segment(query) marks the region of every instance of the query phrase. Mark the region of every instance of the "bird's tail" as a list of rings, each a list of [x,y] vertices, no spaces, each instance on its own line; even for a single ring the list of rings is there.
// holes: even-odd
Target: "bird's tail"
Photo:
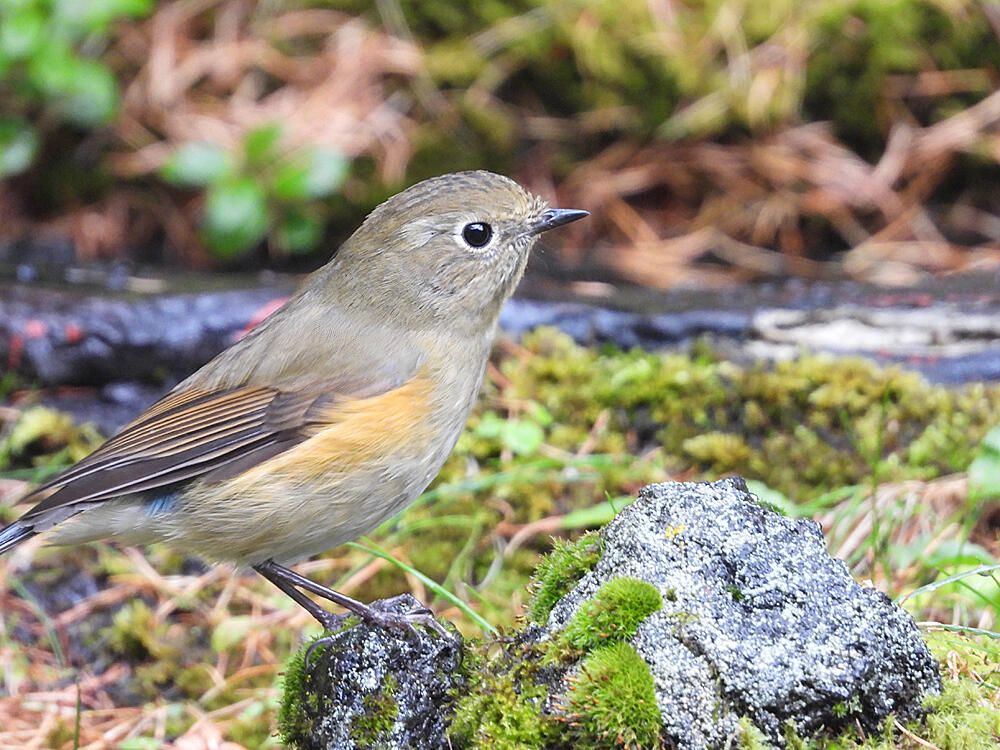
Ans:
[[[37,533],[29,527],[17,521],[0,530],[0,555],[16,546],[21,542],[33,536]]]

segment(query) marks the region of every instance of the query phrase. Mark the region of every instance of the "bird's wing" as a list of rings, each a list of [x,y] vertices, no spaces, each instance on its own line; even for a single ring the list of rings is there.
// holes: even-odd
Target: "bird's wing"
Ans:
[[[309,428],[329,422],[339,403],[386,394],[403,384],[398,377],[370,375],[366,377],[285,389],[259,386],[246,386],[220,390],[189,389],[168,394],[83,460],[34,490],[25,500],[41,500],[20,519],[20,523],[43,522],[55,515],[66,517],[89,504],[128,494],[143,492],[195,478],[220,480],[232,477],[304,441],[316,431]],[[61,507],[68,513],[52,512]]]

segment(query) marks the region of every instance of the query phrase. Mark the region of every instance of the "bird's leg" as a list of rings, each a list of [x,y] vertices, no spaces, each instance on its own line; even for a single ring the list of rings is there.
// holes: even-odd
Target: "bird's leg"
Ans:
[[[343,624],[344,616],[331,613],[318,605],[297,589],[303,589],[338,604],[369,623],[384,627],[402,627],[414,632],[414,625],[421,624],[430,628],[442,636],[453,640],[453,636],[434,618],[430,610],[419,608],[404,613],[388,612],[374,608],[350,597],[313,581],[271,560],[252,566],[256,571],[283,591],[315,617],[326,630],[336,630]]]
[[[252,566],[255,570],[272,583],[317,619],[326,631],[334,631],[339,630],[347,616],[330,612],[317,604],[313,600],[306,596],[291,583],[278,575],[273,575],[267,566],[272,565],[279,567],[271,561]]]

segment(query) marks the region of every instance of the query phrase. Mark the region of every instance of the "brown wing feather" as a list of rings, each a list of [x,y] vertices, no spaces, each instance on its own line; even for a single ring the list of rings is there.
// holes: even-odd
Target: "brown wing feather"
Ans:
[[[402,383],[396,378],[369,379],[363,382],[329,382],[287,390],[263,387],[243,387],[211,392],[193,390],[167,395],[83,460],[36,489],[26,499],[43,498],[20,519],[30,523],[60,506],[94,503],[126,494],[141,492],[202,476],[212,482],[229,478],[307,439],[330,409],[324,408],[343,398],[369,397],[390,391]]]

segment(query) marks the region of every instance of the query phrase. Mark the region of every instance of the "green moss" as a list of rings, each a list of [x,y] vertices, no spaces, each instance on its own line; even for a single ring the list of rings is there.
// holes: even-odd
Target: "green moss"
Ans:
[[[458,747],[510,750],[533,750],[552,747],[655,747],[643,743],[659,732],[659,717],[650,671],[634,649],[623,642],[633,636],[640,623],[663,605],[658,590],[647,582],[622,577],[606,582],[552,641],[522,647],[509,643],[488,659],[482,647],[466,657],[469,685],[458,701],[450,734]],[[572,543],[556,543],[557,550],[539,565],[546,570],[538,577],[549,584],[535,587],[554,603],[599,557],[599,539],[593,534]],[[553,713],[546,710],[554,664],[576,658],[590,651],[580,667],[580,673],[567,692],[564,706]],[[548,670],[545,680],[541,680],[542,669]],[[552,598],[553,589],[563,592]]]
[[[286,664],[281,686],[281,698],[277,719],[277,729],[283,745],[290,748],[302,748],[311,734],[313,726],[301,701],[315,698],[307,694],[306,687],[308,675],[305,666],[305,660],[310,644],[323,636],[318,636],[294,653]],[[325,648],[321,645],[317,650]]]
[[[599,646],[631,639],[638,627],[648,616],[662,607],[662,600],[658,590],[650,583],[626,577],[618,577],[603,584],[591,599],[581,605],[566,626],[553,640],[553,653],[569,654],[589,651]]]
[[[865,114],[888,110],[895,100],[888,77],[928,70],[973,70],[1000,66],[1000,47],[974,4],[966,0],[943,3],[926,0],[844,0],[822,3],[796,3],[783,0],[750,3],[718,2],[681,4],[672,11],[668,40],[663,39],[663,23],[643,0],[588,0],[568,6],[524,0],[497,0],[468,7],[448,0],[424,2],[404,0],[398,4],[407,26],[422,43],[430,76],[443,91],[485,88],[504,92],[503,101],[541,100],[550,118],[624,107],[634,114],[626,120],[610,119],[604,129],[648,140],[654,134],[670,138],[726,133],[747,128],[763,131],[785,122],[832,121],[839,132],[863,143],[883,142],[886,124]],[[486,115],[498,107],[490,98],[455,96],[472,131],[463,137],[463,149],[497,153],[480,144],[490,143],[497,128]],[[759,69],[752,66],[735,75],[725,50],[735,42],[751,51],[759,44],[799,57],[796,65]],[[936,120],[969,98],[958,93],[930,98],[921,113]],[[340,7],[369,14],[374,24],[383,20],[360,0],[337,0]],[[990,90],[985,73],[972,89],[982,97]],[[440,160],[454,158],[441,143]],[[711,105],[685,106],[681,104],[711,100]]]
[[[743,717],[739,722],[740,732],[737,746],[738,750],[771,750],[772,746],[766,737],[747,717]]]
[[[140,599],[129,601],[113,615],[111,626],[104,631],[103,635],[107,638],[108,646],[112,653],[135,660],[150,657],[159,660],[167,660],[179,671],[178,660],[181,652],[172,641],[169,624],[165,622],[158,622],[146,602]]]
[[[543,715],[543,707],[548,694],[547,688],[535,682],[535,669],[528,661],[498,670],[495,664],[483,664],[475,676],[475,682],[457,703],[449,735],[458,747],[474,750],[542,750],[554,730],[551,721]]]
[[[227,726],[226,737],[237,745],[248,748],[266,748],[276,746],[277,740],[274,736],[272,700],[262,699],[251,703],[241,710],[235,719]]]
[[[45,407],[35,406],[24,410],[13,424],[7,426],[0,438],[0,470],[27,467],[59,467],[79,461],[99,446],[104,440],[92,424],[76,425],[70,416]]]
[[[358,747],[366,748],[387,745],[390,733],[395,723],[399,710],[395,695],[398,685],[390,673],[379,690],[365,695],[362,700],[363,709],[361,713],[355,716],[351,725],[350,735]]]
[[[880,480],[927,479],[967,468],[978,444],[991,426],[1000,421],[1000,385],[974,384],[955,389],[932,385],[917,374],[893,367],[884,368],[866,359],[805,356],[794,361],[743,368],[707,357],[607,349],[599,352],[577,346],[562,333],[540,329],[524,337],[522,345],[535,356],[504,360],[500,367],[511,384],[505,396],[508,400],[532,399],[545,406],[560,430],[549,429],[547,443],[574,451],[603,413],[608,423],[595,450],[613,451],[623,436],[633,436],[627,450],[639,454],[660,446],[665,469],[714,476],[720,473],[735,473],[762,481],[787,497],[806,500],[844,486],[864,483],[877,465]],[[601,475],[609,484],[618,479],[611,470]]]
[[[578,748],[657,748],[661,746],[659,737],[661,720],[654,690],[654,681],[648,666],[631,645],[624,641],[600,647],[591,652],[581,665],[577,676],[570,686],[565,699],[567,714]]]
[[[924,701],[928,711],[923,727],[910,727],[913,731],[942,750],[976,750],[995,747],[1000,733],[1000,644],[995,640],[979,637],[967,637],[961,634],[936,632],[928,635],[927,640],[933,653],[948,666],[941,695],[930,697]]]
[[[995,747],[1000,733],[1000,705],[984,699],[982,687],[969,678],[962,677],[956,680],[948,680],[941,695],[928,699],[926,704],[930,711],[926,719],[926,738],[942,750],[983,750],[989,747]]]
[[[552,552],[538,562],[532,582],[532,590],[533,596],[528,608],[528,615],[534,622],[545,623],[554,605],[573,588],[576,584],[599,560],[602,553],[601,540],[596,531],[584,535],[575,541],[554,540]]]

